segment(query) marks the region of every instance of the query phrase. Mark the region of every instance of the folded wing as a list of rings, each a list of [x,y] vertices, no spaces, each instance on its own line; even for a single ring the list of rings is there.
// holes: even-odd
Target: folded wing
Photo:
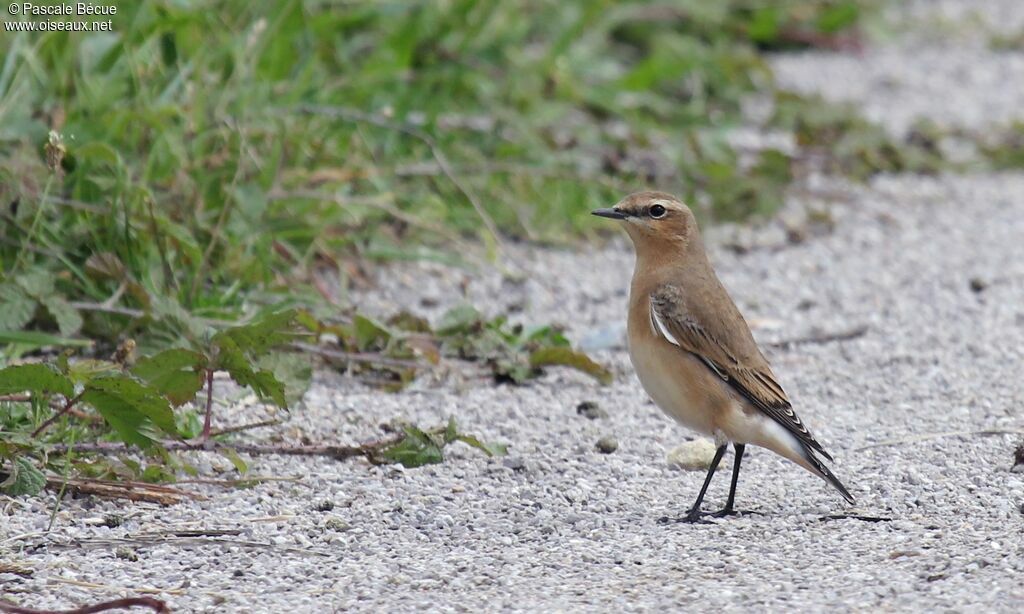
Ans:
[[[730,300],[726,301],[731,309],[724,313],[699,313],[699,301],[687,301],[683,292],[677,286],[665,285],[656,289],[651,295],[651,323],[655,331],[671,343],[698,357],[716,374],[754,406],[790,432],[802,443],[831,461],[831,457],[809,431],[797,415],[784,391],[777,381],[767,361],[758,349],[746,323]]]

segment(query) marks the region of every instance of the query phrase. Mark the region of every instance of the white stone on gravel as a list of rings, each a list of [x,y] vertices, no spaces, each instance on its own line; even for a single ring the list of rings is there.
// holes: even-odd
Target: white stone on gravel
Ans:
[[[716,452],[716,447],[713,441],[705,438],[700,438],[684,443],[672,449],[667,456],[667,463],[674,468],[690,471],[706,471],[710,466]]]

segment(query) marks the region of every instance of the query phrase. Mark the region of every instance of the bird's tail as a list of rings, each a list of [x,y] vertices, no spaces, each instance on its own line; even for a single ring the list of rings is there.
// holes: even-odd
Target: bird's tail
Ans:
[[[816,457],[815,452],[804,445],[804,457],[808,464],[807,468],[821,477],[839,491],[846,501],[851,504],[855,504],[855,499],[843,484],[821,460]]]

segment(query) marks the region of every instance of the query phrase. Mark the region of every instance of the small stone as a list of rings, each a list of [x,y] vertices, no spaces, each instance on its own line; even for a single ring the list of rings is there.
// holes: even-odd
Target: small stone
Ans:
[[[332,517],[325,520],[324,525],[325,528],[333,531],[342,532],[350,530],[352,528],[350,524],[339,518]]]
[[[125,519],[121,514],[108,514],[103,517],[103,526],[110,528],[115,528],[119,527],[123,524]]]
[[[969,286],[972,291],[976,293],[979,293],[983,291],[988,287],[989,283],[985,280],[979,277],[974,277],[969,280]]]
[[[313,510],[320,512],[326,512],[334,510],[335,505],[333,501],[327,500],[323,500],[316,503]]]
[[[618,442],[613,436],[605,436],[598,440],[596,444],[596,447],[599,452],[606,454],[610,454],[616,451],[618,447]]]
[[[714,443],[710,440],[701,438],[684,443],[672,450],[667,457],[668,464],[679,469],[691,471],[702,471],[708,469],[714,457],[716,450]]]
[[[608,416],[607,412],[600,408],[597,402],[593,401],[584,401],[579,403],[576,408],[577,414],[585,417],[591,420],[595,420],[601,418],[607,418]]]
[[[116,558],[129,561],[134,562],[139,560],[139,556],[132,548],[125,546],[120,546],[116,548],[115,553]]]

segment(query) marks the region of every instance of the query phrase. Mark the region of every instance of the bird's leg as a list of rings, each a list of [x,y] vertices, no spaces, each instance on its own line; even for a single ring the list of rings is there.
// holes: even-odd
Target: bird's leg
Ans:
[[[734,509],[735,494],[737,486],[741,463],[745,450],[745,444],[734,443],[735,457],[730,489],[725,507],[721,510],[712,514],[715,517],[722,517],[738,514]]]
[[[710,465],[709,469],[702,487],[695,502],[685,517],[679,520],[683,522],[691,523],[699,521],[701,514],[700,510],[703,499],[715,472],[728,446],[724,444],[718,447]]]

